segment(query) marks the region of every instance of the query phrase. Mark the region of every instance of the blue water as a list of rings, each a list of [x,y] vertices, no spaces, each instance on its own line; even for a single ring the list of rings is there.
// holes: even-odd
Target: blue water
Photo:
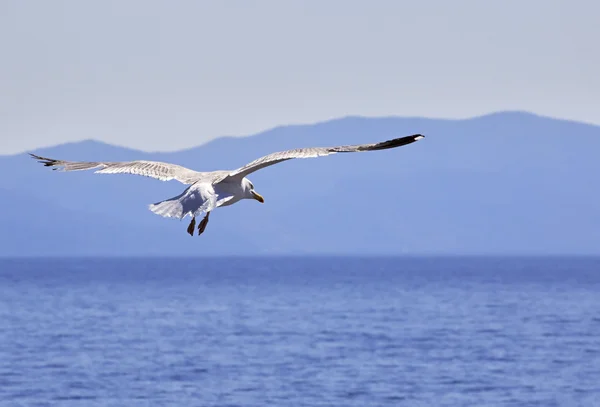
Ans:
[[[600,406],[600,259],[240,259],[0,260],[0,406],[511,406]]]

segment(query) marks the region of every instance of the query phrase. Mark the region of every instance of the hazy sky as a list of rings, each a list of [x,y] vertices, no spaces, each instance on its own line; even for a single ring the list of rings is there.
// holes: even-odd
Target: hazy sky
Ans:
[[[520,110],[600,124],[600,1],[507,0],[351,1],[316,0],[224,1],[111,0],[93,1],[4,0],[0,4],[0,155],[64,142],[91,138],[147,150],[171,150],[198,145],[220,135],[247,135],[281,124],[313,122],[346,115],[384,116],[468,117],[499,110]]]

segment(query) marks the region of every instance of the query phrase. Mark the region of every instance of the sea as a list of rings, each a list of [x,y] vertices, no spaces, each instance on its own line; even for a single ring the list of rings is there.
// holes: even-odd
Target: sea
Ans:
[[[600,258],[384,257],[226,257],[218,258],[48,258],[0,260],[0,406],[194,406],[245,407],[358,406],[538,406],[543,407],[600,406]]]

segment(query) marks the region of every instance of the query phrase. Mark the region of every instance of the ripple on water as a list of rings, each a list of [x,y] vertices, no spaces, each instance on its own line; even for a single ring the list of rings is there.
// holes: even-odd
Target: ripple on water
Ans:
[[[600,406],[600,272],[600,259],[569,267],[546,260],[423,259],[322,259],[274,259],[260,261],[260,269],[254,270],[245,262],[228,263],[220,259],[202,261],[201,266],[178,267],[177,260],[111,260],[109,265],[98,261],[60,260],[47,275],[24,261],[0,262],[0,405],[115,406],[179,405],[226,406],[388,406],[537,405]]]

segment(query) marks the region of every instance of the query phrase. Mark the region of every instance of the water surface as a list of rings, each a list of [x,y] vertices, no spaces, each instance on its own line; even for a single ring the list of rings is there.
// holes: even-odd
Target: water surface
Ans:
[[[279,406],[600,406],[600,259],[523,259],[474,258],[470,259],[350,258],[238,258],[230,259],[74,259],[0,260],[0,406]]]

